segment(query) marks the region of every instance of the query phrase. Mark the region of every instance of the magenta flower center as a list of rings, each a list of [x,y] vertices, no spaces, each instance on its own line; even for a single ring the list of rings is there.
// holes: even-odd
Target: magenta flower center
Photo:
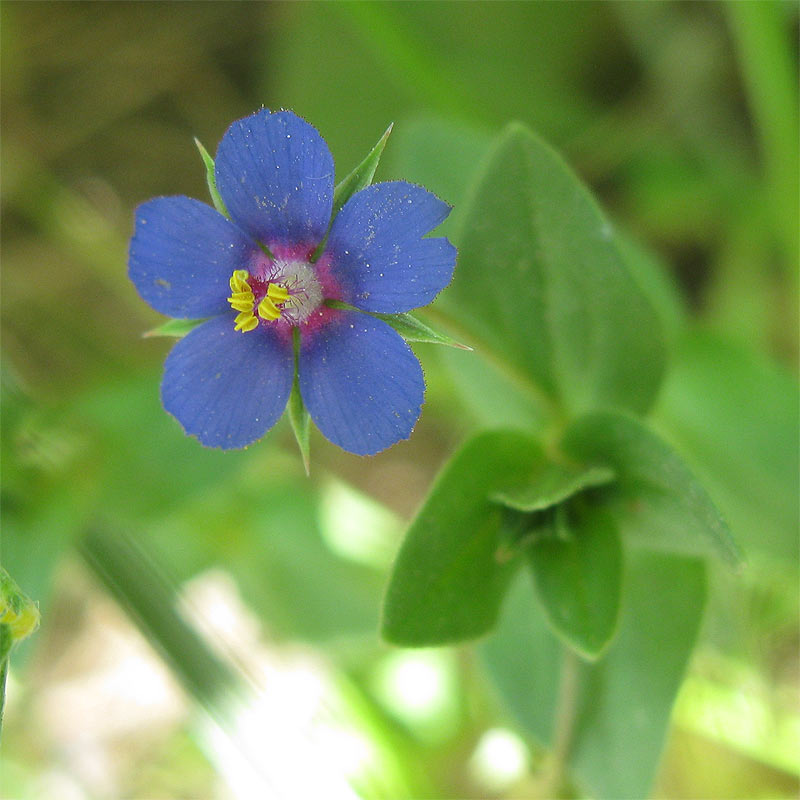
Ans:
[[[261,321],[266,324],[280,320],[295,326],[302,324],[322,305],[323,291],[314,266],[304,260],[292,259],[276,259],[271,261],[262,274],[251,274],[246,270],[235,270],[230,278],[231,294],[228,300],[234,310],[239,312],[234,321],[235,329],[244,333],[256,329]]]

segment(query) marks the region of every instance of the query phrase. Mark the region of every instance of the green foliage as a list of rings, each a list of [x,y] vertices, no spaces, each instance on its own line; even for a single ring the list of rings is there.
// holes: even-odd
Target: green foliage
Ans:
[[[542,454],[539,445],[530,438],[513,431],[497,431],[478,435],[459,451],[440,475],[425,503],[409,529],[396,561],[384,604],[382,631],[384,637],[393,643],[418,646],[443,643],[481,635],[493,627],[513,565],[513,554],[503,546],[504,512],[490,497],[502,486],[518,484]]]
[[[260,623],[259,646],[278,662],[302,641],[339,684],[345,671],[377,766],[353,785],[363,797],[529,796],[553,762],[550,797],[797,796],[796,715],[786,701],[796,689],[798,523],[797,258],[797,4],[762,2],[724,5],[658,3],[286,4],[6,4],[2,9],[3,98],[9,122],[3,136],[3,274],[2,515],[4,564],[41,606],[49,631],[21,642],[12,655],[13,697],[4,728],[4,782],[11,797],[34,796],[54,766],[67,791],[126,796],[192,796],[226,777],[198,752],[188,762],[175,755],[175,740],[199,742],[194,722],[158,735],[158,756],[152,759],[145,725],[128,737],[118,786],[100,786],[52,756],[70,745],[40,726],[66,663],[89,671],[83,646],[106,595],[117,600],[191,694],[204,654],[184,641],[174,604],[185,583],[209,571],[235,589]],[[455,207],[439,230],[461,248],[454,289],[413,318],[393,321],[404,336],[441,342],[446,333],[476,349],[429,348],[425,412],[413,440],[370,460],[343,456],[320,440],[311,481],[301,470],[288,422],[257,448],[226,454],[200,449],[160,407],[157,386],[168,342],[139,336],[180,336],[193,321],[160,324],[127,283],[124,267],[133,208],[147,198],[177,192],[214,199],[213,160],[201,149],[206,173],[198,171],[190,136],[216,143],[229,122],[262,105],[293,108],[324,133],[340,167],[357,164],[389,120],[397,120],[381,175],[422,184]],[[414,659],[378,643],[378,606],[400,530],[330,500],[342,480],[412,519],[416,558],[404,561],[406,576],[441,568],[486,628],[477,663],[460,649],[458,676],[449,680],[450,732],[428,740],[430,725],[398,720],[372,691],[385,659]],[[507,484],[494,486],[490,466],[506,457],[487,453],[463,479],[481,499],[440,493],[455,442],[465,437],[464,453],[487,427],[495,443],[523,428],[531,456]],[[517,784],[496,788],[480,783],[468,758],[484,731],[512,722],[541,748]],[[723,518],[748,559],[741,573],[714,564],[711,601],[658,784],[652,788],[674,701],[700,626],[705,590],[701,553],[733,557]],[[433,499],[440,509],[459,499],[476,512],[452,538],[420,523]],[[611,227],[560,158],[518,124],[492,146],[492,136],[515,118],[553,144],[610,211]],[[437,618],[443,607],[408,598],[409,613]],[[362,537],[381,542],[367,563],[351,556]],[[504,717],[483,691],[487,674],[509,713]],[[443,472],[417,518],[411,513],[439,467]],[[578,430],[588,463],[561,442]],[[583,428],[598,412],[615,420],[607,431]],[[481,518],[496,533],[494,552],[477,533]],[[475,534],[477,562],[457,560]],[[424,543],[445,543],[458,569]],[[89,556],[87,531],[108,533]],[[296,400],[288,421],[310,428]],[[435,644],[446,624],[422,632]],[[609,637],[614,596],[620,613]],[[193,692],[201,704],[218,690]]]
[[[622,586],[622,549],[613,519],[605,511],[586,504],[576,503],[568,506],[560,505],[541,527],[534,530],[534,537],[526,554],[534,575],[537,595],[548,620],[557,634],[585,658],[596,659],[610,642],[616,629]]]
[[[613,412],[596,412],[578,419],[567,430],[562,445],[567,454],[588,463],[609,467],[615,471],[617,479],[607,491],[603,501],[611,508],[620,531],[631,543],[691,554],[717,554],[736,565],[741,557],[726,523],[704,489],[678,455],[640,422],[632,418]]]
[[[796,478],[800,472],[800,395],[795,377],[772,361],[744,346],[709,333],[693,332],[680,339],[655,412],[656,422],[679,447],[724,513],[749,559],[770,558],[774,563],[798,564],[798,509],[800,505],[800,487]]]
[[[665,355],[658,320],[647,300],[634,283],[613,240],[613,230],[588,193],[557,154],[522,126],[511,124],[495,143],[471,191],[459,241],[459,263],[453,282],[442,298],[442,304],[476,348],[488,351],[537,387],[555,405],[572,412],[609,404],[642,412],[651,406],[661,378]]]
[[[628,551],[625,564],[626,586],[617,636],[602,659],[592,664],[581,664],[573,699],[575,705],[569,737],[570,747],[567,766],[579,786],[590,795],[602,798],[647,797],[665,739],[672,705],[689,660],[700,627],[706,595],[705,568],[698,560],[640,550]],[[491,677],[509,712],[541,745],[548,747],[555,743],[562,651],[542,608],[531,602],[530,589],[521,575],[511,590],[495,633],[479,648]]]

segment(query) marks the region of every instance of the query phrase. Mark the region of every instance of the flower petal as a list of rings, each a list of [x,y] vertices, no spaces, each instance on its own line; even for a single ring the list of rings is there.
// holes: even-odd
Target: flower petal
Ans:
[[[178,318],[201,318],[225,312],[231,273],[245,264],[257,245],[237,227],[210,206],[185,196],[155,198],[139,206],[136,211],[136,222],[129,253],[129,276],[143,299],[159,312]]]
[[[334,219],[326,248],[331,258],[331,274],[341,288],[341,299],[363,310],[393,313],[407,311],[427,304],[451,281],[457,251],[446,238],[421,238],[444,220],[451,208],[424,188],[400,181],[372,184],[353,196]]]
[[[327,145],[315,128],[293,113],[284,111],[272,113],[262,110],[231,125],[218,146],[215,169],[218,189],[232,218],[255,238],[269,246],[303,244],[313,248],[321,241],[326,231],[331,215],[334,182],[334,161]]]
[[[280,417],[288,400],[294,376],[293,351],[290,338],[283,339],[264,327],[245,334],[234,331],[233,316],[221,316],[206,322],[192,331],[175,345],[167,357],[161,391],[162,401],[166,410],[176,417],[187,433],[197,437],[203,445],[225,449],[242,448],[260,438]]]
[[[302,340],[299,356],[298,373],[302,398],[316,425],[329,440],[348,451],[360,455],[372,455],[409,436],[419,416],[424,398],[425,384],[421,367],[416,357],[404,340],[385,322],[357,312],[332,312],[330,322]]]

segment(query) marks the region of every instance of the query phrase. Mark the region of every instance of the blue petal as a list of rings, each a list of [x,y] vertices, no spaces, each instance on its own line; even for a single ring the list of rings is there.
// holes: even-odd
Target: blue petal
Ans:
[[[293,351],[290,337],[282,340],[272,331],[262,327],[244,334],[234,331],[232,314],[210,320],[193,330],[176,344],[167,357],[161,391],[162,401],[166,410],[176,417],[187,433],[197,437],[203,445],[225,449],[242,448],[260,438],[280,417],[288,400],[294,376]]]
[[[372,455],[409,436],[419,416],[424,398],[425,385],[422,370],[417,358],[402,338],[383,321],[355,312],[336,312],[325,326],[302,339],[298,368],[299,384],[303,400],[316,425],[329,440],[348,451],[360,455]]]
[[[218,189],[232,219],[259,241],[268,245],[307,245],[312,248],[322,241],[331,216],[334,181],[333,159],[327,145],[315,128],[292,112],[270,112],[262,110],[231,125],[219,145],[215,165]]]
[[[428,304],[451,280],[457,252],[446,238],[421,238],[444,220],[451,208],[425,189],[405,182],[375,183],[355,194],[334,219],[326,249],[331,257],[331,273],[341,288],[341,299],[363,310],[388,313],[402,312]]]
[[[143,299],[159,312],[178,318],[199,318],[219,314],[229,308],[225,300],[230,293],[229,280],[233,271],[243,267],[257,245],[238,228],[211,207],[185,196],[156,198],[139,206],[136,211],[136,222],[129,253],[129,276]]]

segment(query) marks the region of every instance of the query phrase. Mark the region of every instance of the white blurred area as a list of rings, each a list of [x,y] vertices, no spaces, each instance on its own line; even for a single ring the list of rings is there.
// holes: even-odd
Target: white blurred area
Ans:
[[[320,798],[346,800],[360,797],[353,786],[369,780],[383,758],[350,712],[327,665],[305,647],[268,645],[257,619],[242,602],[232,577],[217,570],[200,575],[184,587],[181,610],[214,649],[248,676],[253,700],[231,706],[224,723],[199,712],[143,637],[113,602],[87,584],[80,586],[77,596],[87,597],[74,639],[46,649],[60,656],[26,670],[26,686],[10,679],[4,736],[16,740],[35,730],[26,746],[38,751],[30,761],[40,766],[39,774],[31,776],[13,756],[4,763],[0,795],[7,800],[86,800],[145,797],[131,792],[137,771],[153,762],[168,770],[161,751],[182,727],[200,751],[188,757],[201,767],[193,786],[175,786],[175,796],[204,800],[254,800],[264,798]],[[80,574],[69,577],[84,584],[86,579]]]
[[[208,754],[227,785],[221,797],[243,800],[262,797],[289,798],[301,797],[347,800],[359,798],[351,784],[373,769],[376,755],[368,738],[357,729],[333,682],[329,668],[308,649],[299,647],[268,648],[259,635],[259,622],[242,603],[232,578],[220,570],[199,575],[185,587],[183,611],[220,656],[234,660],[251,681],[254,701],[248,705],[231,708],[231,723],[223,727],[209,719],[201,727]]]

